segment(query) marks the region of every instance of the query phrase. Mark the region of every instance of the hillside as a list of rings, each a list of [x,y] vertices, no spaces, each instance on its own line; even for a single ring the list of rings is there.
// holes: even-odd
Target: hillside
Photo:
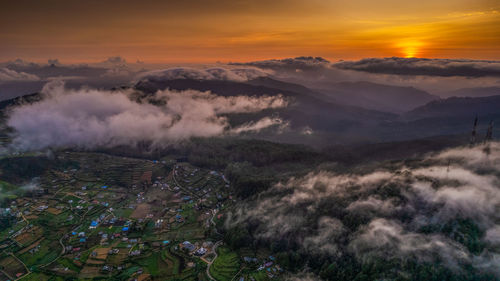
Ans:
[[[422,90],[411,87],[403,87],[380,84],[369,82],[359,81],[361,82],[342,82],[330,84],[328,89],[317,90],[332,99],[342,104],[357,106],[369,109],[397,113],[401,113],[410,110],[439,98]]]
[[[489,96],[500,95],[500,87],[476,87],[474,88],[464,88],[452,91],[447,92],[442,94],[441,95],[445,97],[485,97]]]
[[[455,116],[453,117],[464,116],[472,117],[476,114],[482,116],[491,114],[496,115],[500,115],[500,95],[496,96],[480,97],[473,98],[471,97],[453,97],[446,99],[434,101],[406,113],[402,115],[403,118],[409,120],[413,120],[425,118],[446,117]]]
[[[169,80],[148,80],[137,83],[135,88],[146,93],[153,93],[158,90],[167,88],[177,90],[192,89],[202,91],[210,91],[222,96],[228,96],[245,95],[252,96],[275,95],[281,94],[292,102],[287,108],[275,110],[273,113],[290,122],[290,128],[300,130],[306,127],[320,131],[331,132],[357,139],[364,139],[370,135],[367,129],[380,122],[397,118],[395,114],[366,109],[359,107],[347,105],[343,105],[323,99],[312,91],[299,85],[268,79],[264,80],[252,81],[247,83],[230,81],[181,79]],[[239,122],[245,122],[251,114],[240,115],[238,117]],[[271,87],[251,84],[265,84]],[[288,90],[290,89],[298,90],[298,92]]]

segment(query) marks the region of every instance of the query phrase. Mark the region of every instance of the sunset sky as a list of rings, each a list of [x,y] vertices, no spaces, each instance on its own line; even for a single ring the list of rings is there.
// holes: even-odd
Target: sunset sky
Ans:
[[[244,0],[110,1],[86,1],[58,0],[36,1],[17,0],[2,3],[0,11],[0,60],[4,61],[19,58],[35,61],[45,61],[50,58],[58,58],[61,62],[70,63],[100,61],[110,56],[120,55],[130,62],[139,60],[151,63],[186,62],[244,61],[305,55],[322,56],[331,60],[397,56],[406,57],[500,59],[500,0],[420,0],[416,1],[396,0],[260,0],[248,1]]]

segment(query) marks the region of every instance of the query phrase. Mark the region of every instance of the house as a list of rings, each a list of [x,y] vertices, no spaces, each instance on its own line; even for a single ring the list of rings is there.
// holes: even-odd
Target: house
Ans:
[[[191,243],[188,241],[184,241],[182,244],[182,248],[188,250],[190,252],[194,250],[195,250],[196,246]]]
[[[183,217],[179,214],[178,213],[175,217],[175,220],[180,223],[184,222],[184,221]]]
[[[135,250],[131,252],[130,251],[129,256],[136,256],[141,254],[141,251],[139,250]]]
[[[202,247],[198,249],[195,253],[195,255],[200,256],[202,256],[206,254],[207,250],[206,248]]]
[[[37,207],[37,211],[38,211],[40,212],[45,210],[49,207],[45,205],[40,205],[42,206]]]
[[[246,256],[242,259],[244,259],[244,261],[248,263],[253,262],[257,262],[258,260],[257,258],[253,257],[248,257]]]

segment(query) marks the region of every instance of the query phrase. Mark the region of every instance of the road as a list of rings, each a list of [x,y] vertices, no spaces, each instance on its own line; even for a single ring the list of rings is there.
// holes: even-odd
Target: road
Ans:
[[[222,244],[222,240],[220,240],[216,242],[213,248],[213,252],[215,253],[215,257],[213,258],[211,262],[209,262],[206,270],[207,276],[213,281],[217,281],[217,279],[213,278],[210,273],[210,268],[213,263],[216,259],[218,255],[216,250],[218,249],[216,248]]]
[[[215,253],[215,256],[210,263],[205,260],[208,264],[206,271],[207,275],[211,281],[217,281],[217,279],[213,278],[210,273],[210,267],[216,259],[218,255],[216,250],[218,246],[222,245],[223,240],[220,240],[216,242],[213,248],[213,252]],[[217,210],[215,210],[214,209],[213,214],[210,220],[211,224],[214,226],[215,230],[215,231],[218,235],[222,235],[223,234],[219,233],[216,227],[216,223],[215,223],[214,219],[217,213]],[[245,267],[243,266],[234,276],[231,280],[231,281],[235,279],[241,272]]]
[[[215,243],[213,248],[212,251],[214,252],[215,256],[210,263],[209,261],[208,264],[206,271],[207,275],[211,281],[218,281],[210,275],[210,268],[213,263],[217,257],[218,255],[216,249],[217,251],[217,247],[221,245],[223,241],[221,240],[220,240]],[[217,212],[215,209],[211,218],[210,221],[214,227],[215,228],[215,232],[220,235],[221,234],[217,231],[216,224],[213,220],[217,213]]]

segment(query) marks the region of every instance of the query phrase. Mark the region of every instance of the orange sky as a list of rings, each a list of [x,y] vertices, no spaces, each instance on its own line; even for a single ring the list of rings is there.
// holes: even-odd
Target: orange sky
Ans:
[[[135,1],[121,0],[95,1],[55,0],[35,1],[18,0],[3,3],[0,12],[0,61],[18,58],[36,61],[45,61],[49,58],[57,58],[64,63],[100,61],[110,56],[120,55],[132,62],[139,60],[152,63],[186,62],[244,61],[305,55],[322,56],[331,60],[395,56],[453,58],[500,59],[500,1],[496,0],[348,0],[195,0]]]

